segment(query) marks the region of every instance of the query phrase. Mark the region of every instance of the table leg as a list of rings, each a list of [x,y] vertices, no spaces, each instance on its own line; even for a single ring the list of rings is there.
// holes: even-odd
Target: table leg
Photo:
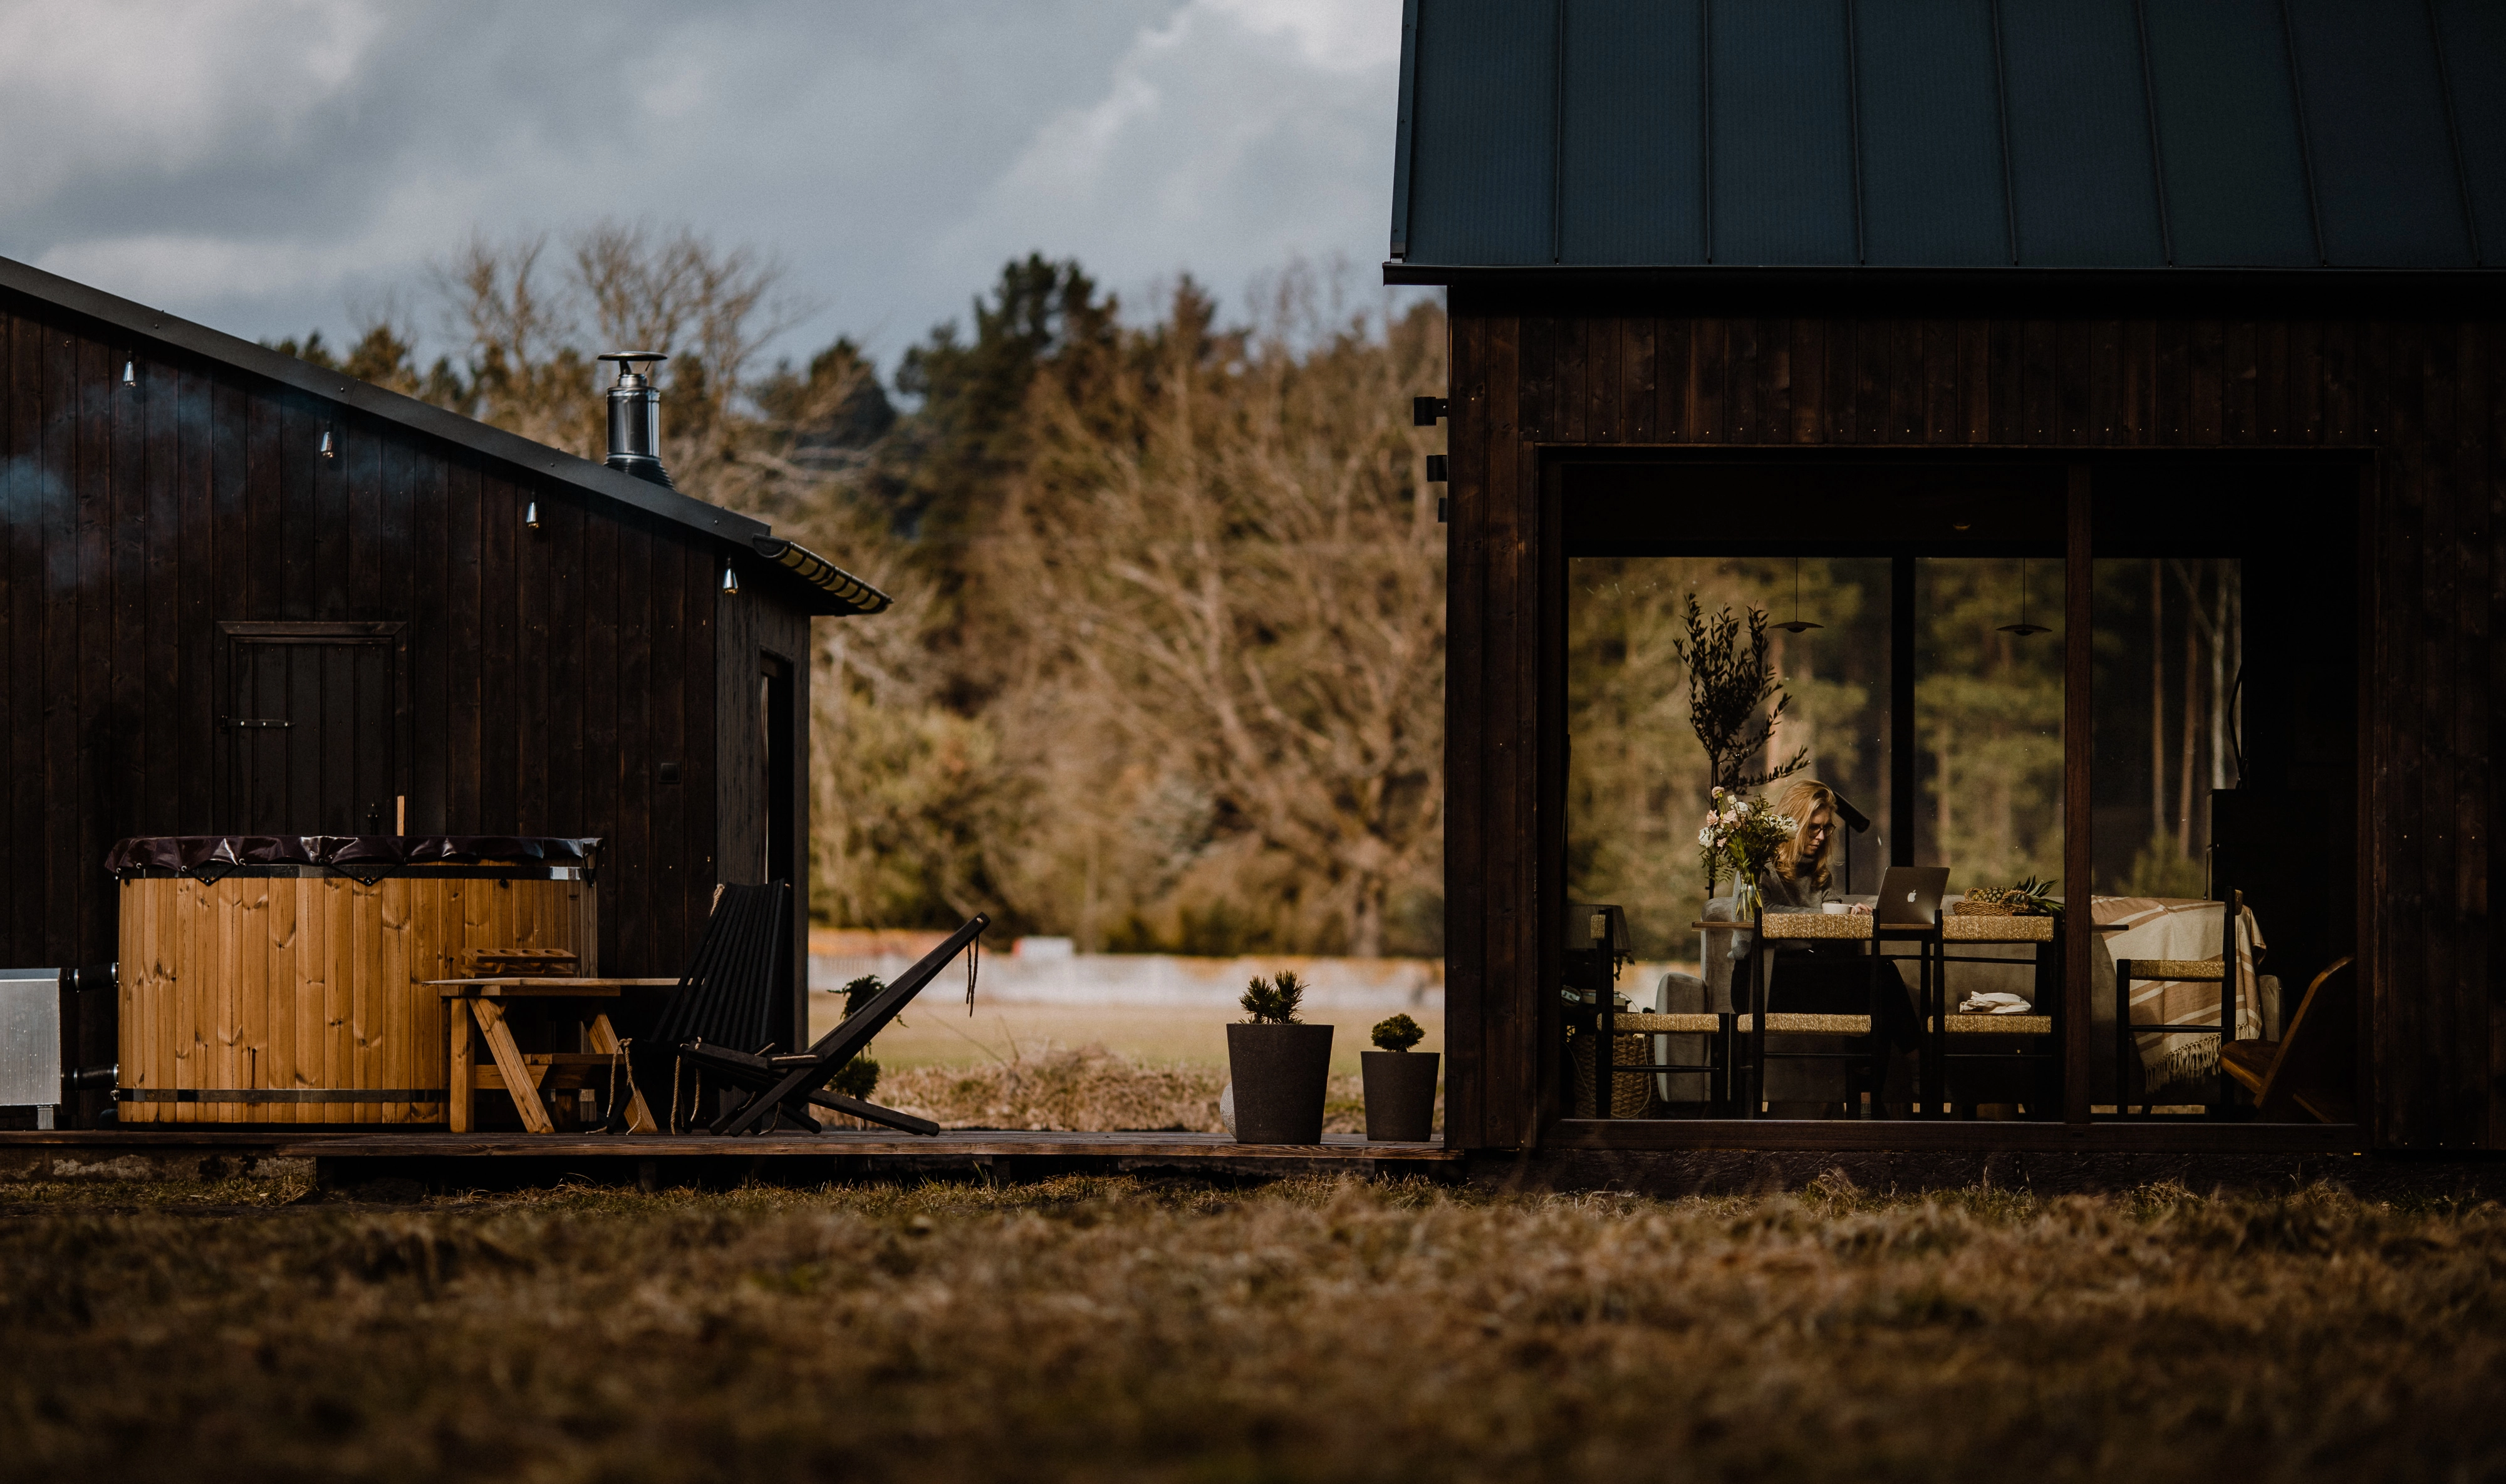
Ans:
[[[1881,993],[1881,967],[1880,940],[1876,928],[1869,940],[1869,1037],[1871,1052],[1864,1076],[1867,1091],[1862,1109],[1851,1111],[1853,1115],[1876,1119],[1884,1115],[1883,1104],[1889,1050],[1883,1028]]]
[[[1748,1002],[1752,1017],[1744,1118],[1759,1118],[1765,1101],[1764,1085],[1768,1005],[1770,990],[1765,968],[1767,956],[1761,917],[1756,920],[1748,965]]]
[[[474,1048],[472,1016],[468,1007],[475,1002],[467,998],[448,1001],[448,1123],[450,1132],[459,1134],[471,1131],[473,1115]]]
[[[532,1076],[506,1023],[501,1006],[484,998],[470,1001],[481,1029],[512,1099],[528,1132],[551,1135],[555,1130],[549,1112],[541,1101],[537,1078]]]
[[[1932,1088],[1935,1116],[1949,1116],[1946,1078],[1947,1045],[1946,1017],[1948,1010],[1946,984],[1946,949],[1936,926],[1922,940],[1922,949],[1928,964],[1926,973],[1930,986],[1928,1000],[1931,1008]]]
[[[659,1132],[659,1127],[626,1068],[622,1066],[618,1073],[626,1081],[628,1093],[627,1121],[629,1134]],[[587,1028],[592,1050],[623,1058],[624,1048],[605,1013],[594,1015]]]

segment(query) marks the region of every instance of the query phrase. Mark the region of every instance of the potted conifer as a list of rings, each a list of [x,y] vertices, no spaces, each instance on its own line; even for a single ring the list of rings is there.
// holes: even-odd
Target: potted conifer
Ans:
[[[1438,1053],[1417,1053],[1412,1049],[1426,1034],[1411,1016],[1399,1012],[1374,1026],[1371,1039],[1378,1049],[1362,1052],[1368,1140],[1422,1142],[1431,1136],[1439,1060]]]
[[[1333,1027],[1300,1023],[1297,1017],[1306,987],[1290,970],[1269,980],[1253,977],[1239,1002],[1249,1018],[1227,1026],[1235,1141],[1262,1144],[1319,1144],[1321,1136]]]

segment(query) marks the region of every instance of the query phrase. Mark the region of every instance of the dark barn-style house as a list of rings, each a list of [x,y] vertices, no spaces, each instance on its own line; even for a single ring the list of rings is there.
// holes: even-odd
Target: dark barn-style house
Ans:
[[[1452,330],[1449,416],[1448,1139],[1602,1171],[1728,1151],[1840,1150],[1941,1159],[2468,1152],[2506,1148],[2506,998],[2493,892],[2499,800],[2490,753],[2505,699],[2499,472],[2506,427],[2506,8],[2458,0],[1408,0],[1387,284],[1445,286]],[[1687,675],[1635,654],[1667,595],[1753,575],[1773,617],[1828,626],[1772,636],[1860,730],[1812,764],[1865,822],[1839,819],[1863,894],[1887,867],[1946,866],[1960,889],[2014,885],[2023,857],[2058,880],[2059,916],[1949,912],[1891,928],[1850,909],[1716,929],[1728,906],[1648,885],[1665,857],[1695,858],[1701,784],[1645,836],[1647,761],[1699,746],[1667,700]],[[1850,965],[1878,945],[1914,998],[1915,1046],[1891,1072],[1867,1018],[1781,1013],[1786,961],[1833,929]],[[1677,974],[1599,988],[1627,957],[1700,956],[1707,993],[1673,1006]],[[1992,1021],[1951,1005],[1980,963],[2029,1013]],[[1643,735],[1611,717],[1672,717]]]
[[[876,612],[887,599],[753,519],[684,495],[652,475],[608,468],[14,262],[0,261],[0,740],[8,845],[0,854],[0,964],[80,967],[115,962],[122,887],[104,866],[116,841],[131,836],[597,837],[596,962],[611,975],[675,975],[706,921],[717,884],[789,880],[806,902],[810,618]],[[115,988],[92,977],[64,995],[63,1059],[82,1067],[116,1061]],[[785,1044],[806,1040],[806,916],[791,921]],[[296,1047],[226,1047],[246,1077]],[[401,1087],[415,1079],[414,1033],[398,1037]],[[73,1111],[92,1123],[109,1091],[91,1090]],[[226,1119],[268,1116],[252,1105],[228,1104]],[[258,1034],[230,1013],[229,1038]],[[368,1014],[362,999],[334,1022]]]

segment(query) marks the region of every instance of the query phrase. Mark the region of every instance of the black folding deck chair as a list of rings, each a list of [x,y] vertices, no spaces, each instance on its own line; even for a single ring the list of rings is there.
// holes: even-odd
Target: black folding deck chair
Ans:
[[[819,1107],[917,1135],[937,1135],[937,1123],[825,1089],[825,1084],[859,1052],[961,951],[980,953],[976,945],[989,919],[980,913],[803,1053],[779,1056],[755,1054],[692,1037],[677,1047],[680,1058],[715,1081],[748,1089],[751,1094],[712,1122],[709,1131],[730,1136],[772,1127],[785,1118],[814,1133],[819,1127],[807,1109]]]
[[[772,1018],[782,986],[777,971],[783,962],[792,892],[788,881],[722,887],[705,929],[679,981],[651,1027],[638,1035],[628,1052],[629,1073],[648,1107],[662,1108],[676,1099],[676,1047],[695,1039],[770,1051],[773,1039]],[[678,1110],[672,1106],[664,1115],[666,1125],[676,1125]]]

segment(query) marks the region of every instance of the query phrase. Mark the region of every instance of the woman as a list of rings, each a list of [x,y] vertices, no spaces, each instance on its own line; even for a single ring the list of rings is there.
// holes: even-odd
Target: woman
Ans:
[[[1824,783],[1806,780],[1792,784],[1777,799],[1776,811],[1799,822],[1794,837],[1781,846],[1760,877],[1759,886],[1767,912],[1820,912],[1832,882],[1830,860],[1838,840],[1837,795]],[[1776,949],[1770,967],[1769,1009],[1773,1012],[1869,1014],[1872,1007],[1872,967],[1867,943],[1812,940]],[[1880,1030],[1891,1045],[1904,1051],[1918,1045],[1918,1023],[1907,986],[1894,960],[1882,959],[1879,966]]]
[[[1776,812],[1798,821],[1796,835],[1778,848],[1774,859],[1761,875],[1760,887],[1767,911],[1819,912],[1832,881],[1829,858],[1836,839],[1837,795],[1828,785],[1807,779],[1791,785],[1777,800]]]

